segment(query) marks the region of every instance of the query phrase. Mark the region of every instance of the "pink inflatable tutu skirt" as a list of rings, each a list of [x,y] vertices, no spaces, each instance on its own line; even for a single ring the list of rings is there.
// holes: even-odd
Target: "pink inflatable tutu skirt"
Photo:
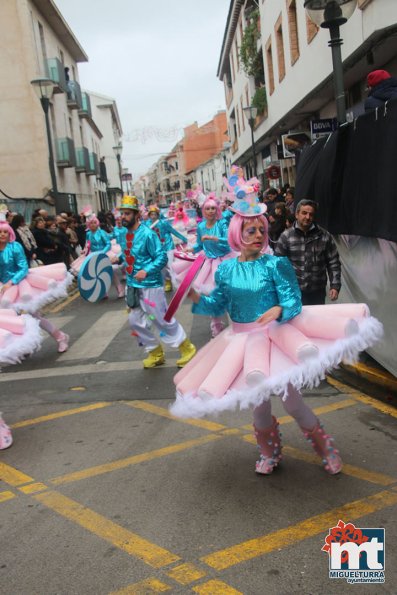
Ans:
[[[0,365],[20,363],[25,356],[34,352],[40,347],[42,340],[39,325],[39,321],[29,315],[25,315],[19,316],[14,310],[6,309],[0,309]]]
[[[220,264],[224,261],[237,256],[236,252],[231,252],[224,256],[212,259],[207,257],[202,267],[193,284],[193,288],[201,294],[208,295],[212,292],[215,287],[215,274]],[[179,287],[191,265],[191,261],[175,258],[171,266],[172,270],[172,277],[174,287]],[[203,255],[203,252],[198,253]]]
[[[233,323],[214,339],[205,345],[195,356],[174,378],[177,394],[176,400],[171,407],[171,412],[177,417],[199,417],[224,411],[257,406],[273,394],[286,398],[289,382],[298,389],[316,387],[327,372],[342,361],[355,362],[359,353],[372,345],[382,336],[383,326],[378,320],[370,316],[368,307],[364,304],[339,304],[320,306],[304,306],[300,314],[288,322],[281,324],[275,321],[265,326],[255,323]]]
[[[119,259],[122,253],[122,249],[120,245],[115,240],[111,240],[111,248],[106,254],[109,258],[112,264],[115,265]],[[73,261],[70,268],[73,275],[77,277],[83,264],[90,252],[89,253],[89,249],[86,254],[86,252]]]
[[[18,311],[22,310],[30,313],[34,313],[47,304],[55,300],[66,296],[68,287],[74,278],[68,273],[64,263],[53,264],[29,269],[28,275],[17,285],[11,286],[2,296],[0,300],[0,308],[11,308]]]

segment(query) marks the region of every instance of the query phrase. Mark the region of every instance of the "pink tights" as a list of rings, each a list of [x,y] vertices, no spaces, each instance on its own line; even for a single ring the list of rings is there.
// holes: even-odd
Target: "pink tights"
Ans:
[[[58,329],[47,319],[39,313],[36,312],[36,313],[32,315],[37,319],[39,320],[40,327],[53,337],[53,338],[57,340],[61,338],[63,333]]]
[[[296,388],[289,384],[288,389],[288,396],[286,400],[282,402],[287,413],[293,417],[301,428],[307,430],[312,430],[316,425],[318,421],[317,418],[310,408],[304,403],[302,395]],[[254,409],[253,415],[254,419],[254,424],[257,429],[264,429],[272,426],[271,404],[270,400],[264,402]]]

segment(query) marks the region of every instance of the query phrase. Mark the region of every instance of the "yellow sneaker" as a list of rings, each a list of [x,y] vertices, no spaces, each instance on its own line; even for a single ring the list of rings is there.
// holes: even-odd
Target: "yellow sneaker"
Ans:
[[[170,279],[167,279],[165,282],[164,291],[167,292],[171,292],[173,290],[172,283]]]
[[[159,345],[148,353],[148,357],[143,360],[143,368],[153,368],[157,366],[161,365],[165,363],[165,355],[163,349],[161,345]]]
[[[187,337],[179,346],[180,354],[181,352],[181,358],[176,361],[177,367],[183,367],[193,358],[196,353],[196,349],[194,345],[190,341]]]

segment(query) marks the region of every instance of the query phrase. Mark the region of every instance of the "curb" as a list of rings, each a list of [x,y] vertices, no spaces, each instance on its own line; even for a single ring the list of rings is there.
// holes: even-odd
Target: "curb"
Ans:
[[[382,368],[377,368],[361,363],[354,364],[356,365],[342,364],[340,367],[349,372],[354,374],[367,381],[377,385],[382,388],[384,388],[397,393],[397,378]]]

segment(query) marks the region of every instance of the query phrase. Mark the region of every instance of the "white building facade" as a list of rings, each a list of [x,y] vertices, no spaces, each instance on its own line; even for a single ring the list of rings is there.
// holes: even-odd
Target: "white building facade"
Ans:
[[[78,63],[87,61],[88,57],[52,0],[9,0],[0,3],[0,44],[2,59],[0,63],[0,120],[2,132],[0,139],[0,189],[11,198],[33,204],[45,198],[60,211],[80,212],[84,205],[91,204],[97,211],[101,206],[101,193],[104,189],[100,176],[99,162],[104,134],[93,118],[89,94],[82,91],[79,82]],[[55,177],[58,193],[56,198],[50,171],[47,132],[44,113],[31,81],[44,78],[52,79],[55,84],[49,107],[49,123],[54,159]],[[32,208],[27,207],[24,212],[28,215]]]
[[[336,113],[333,85],[333,73],[331,51],[328,46],[329,32],[325,29],[319,29],[307,18],[303,0],[232,0],[230,6],[218,68],[218,78],[224,82],[229,131],[232,143],[232,160],[248,168],[248,173],[252,173],[251,131],[242,113],[242,108],[251,104],[256,91],[264,85],[266,92],[266,106],[256,119],[254,127],[255,148],[258,173],[262,175],[263,186],[270,185],[264,174],[268,167],[276,165],[280,167],[280,178],[270,184],[294,183],[295,170],[293,157],[286,158],[282,145],[282,136],[294,132],[310,133],[310,121],[335,117]],[[358,0],[357,8],[347,23],[341,27],[344,80],[347,98],[348,117],[353,118],[363,112],[363,104],[366,94],[366,75],[372,70],[381,68],[389,71],[393,75],[397,75],[397,45],[394,40],[397,30],[397,2],[393,0]],[[257,50],[264,66],[253,76],[247,76],[241,65],[240,52],[246,27],[252,24],[252,15],[259,13]]]

